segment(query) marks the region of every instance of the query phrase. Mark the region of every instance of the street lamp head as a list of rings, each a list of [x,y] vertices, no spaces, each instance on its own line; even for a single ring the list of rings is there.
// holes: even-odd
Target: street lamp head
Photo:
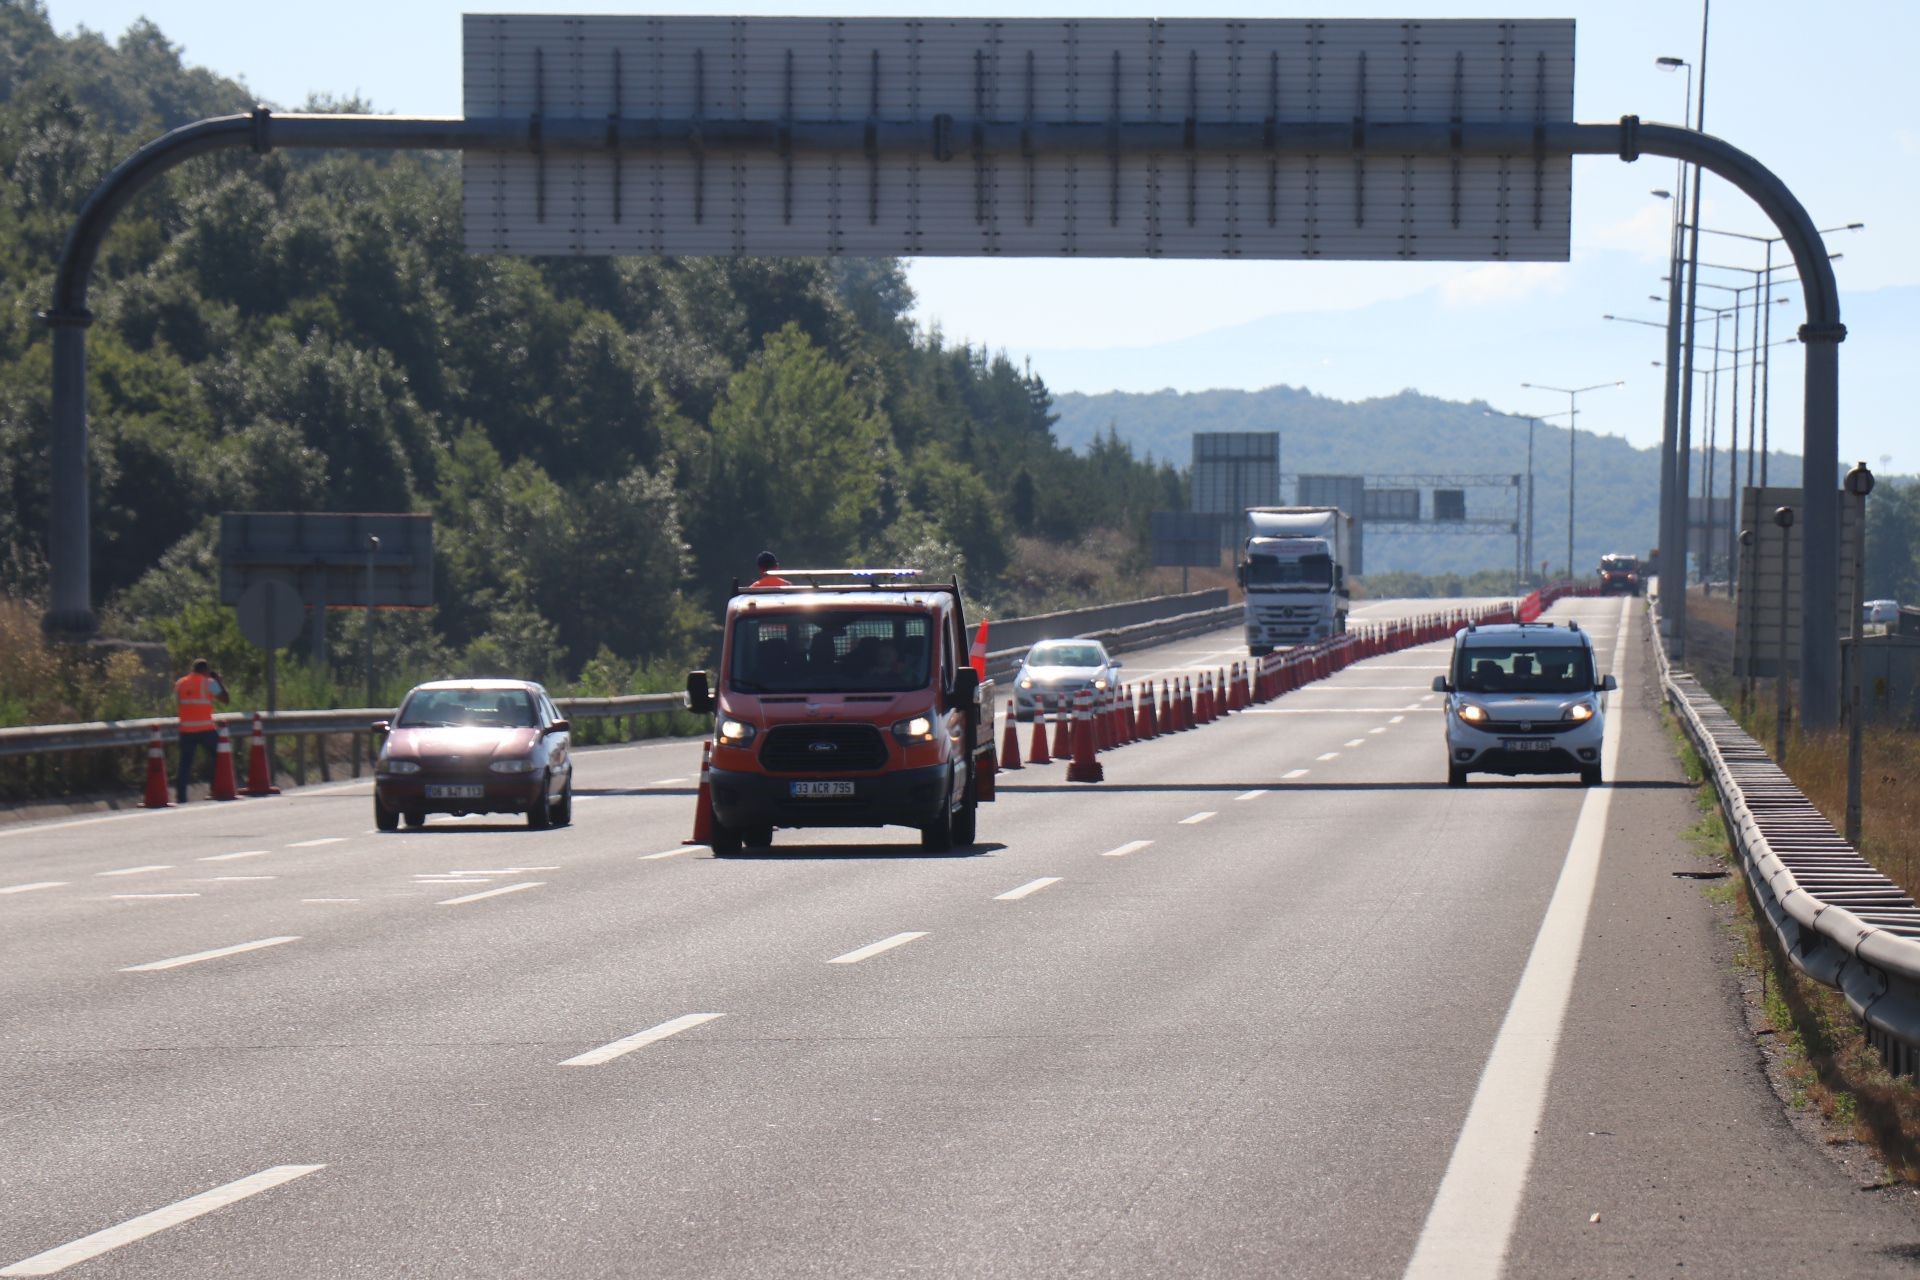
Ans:
[[[1772,519],[1776,526],[1784,530],[1793,526],[1795,516],[1793,508],[1789,506],[1780,506],[1774,511]]]
[[[1743,528],[1739,533],[1738,537],[1740,544],[1744,547],[1752,547],[1754,538],[1754,531],[1750,528]]]
[[[1874,486],[1875,478],[1865,462],[1861,460],[1853,469],[1848,472],[1845,478],[1845,486],[1848,492],[1860,498],[1864,498],[1870,494]]]
[[[1663,189],[1653,189],[1649,194],[1661,199],[1672,199],[1671,192]]]
[[[1843,229],[1848,230],[1863,229],[1865,224],[1862,222],[1854,222],[1845,225]]]
[[[1667,56],[1656,57],[1656,65],[1664,70],[1671,71],[1690,64],[1685,60],[1677,57]]]

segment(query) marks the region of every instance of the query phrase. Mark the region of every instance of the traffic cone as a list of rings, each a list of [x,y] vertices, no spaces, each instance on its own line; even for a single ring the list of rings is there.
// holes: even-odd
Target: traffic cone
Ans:
[[[1052,752],[1055,757],[1062,759],[1070,758],[1072,751],[1070,716],[1063,699],[1055,724]]]
[[[1143,741],[1151,738],[1152,687],[1149,681],[1144,697],[1136,698],[1134,726],[1134,740]]]
[[[710,763],[712,746],[711,742],[702,742],[703,753],[696,799],[696,811],[692,836],[682,844],[697,845],[706,845],[711,842],[713,830],[713,816],[710,789]]]
[[[218,726],[218,741],[210,798],[217,801],[232,801],[238,798],[237,786],[229,726],[223,725]]]
[[[1095,733],[1093,714],[1093,699],[1090,692],[1083,691],[1076,698],[1073,716],[1074,734],[1073,758],[1066,775],[1068,782],[1097,783],[1104,779],[1104,768],[1096,758]]]
[[[171,807],[163,742],[161,732],[156,729],[151,734],[148,750],[144,798],[141,807],[152,808]]]
[[[1019,745],[1017,730],[1017,718],[1014,711],[1014,702],[1010,700],[999,764],[1001,770],[1018,770],[1024,767]]]
[[[261,797],[279,794],[279,789],[273,785],[263,717],[257,710],[253,718],[249,742],[249,756],[246,788],[244,794],[250,797]]]
[[[1048,748],[1047,731],[1043,712],[1037,709],[1026,763],[1033,765],[1047,765],[1053,761]]]
[[[1182,699],[1180,712],[1182,730],[1190,730],[1197,727],[1196,710],[1196,695],[1193,677],[1184,677],[1182,683]]]

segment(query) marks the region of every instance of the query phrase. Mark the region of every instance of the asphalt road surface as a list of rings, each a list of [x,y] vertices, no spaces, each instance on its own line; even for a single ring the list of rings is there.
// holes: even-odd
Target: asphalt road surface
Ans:
[[[1353,1276],[1911,1274],[1920,1228],[1907,1208],[1857,1189],[1783,1119],[1740,1021],[1727,964],[1680,832],[1698,816],[1655,717],[1638,601],[1580,600],[1554,611],[1587,626],[1623,683],[1610,716],[1610,786],[1483,779],[1448,789],[1432,680],[1444,645],[1386,655],[1227,721],[1107,754],[1104,785],[1069,786],[1061,764],[1006,775],[973,852],[924,857],[908,832],[780,832],[771,853],[722,861],[686,845],[699,747],[685,740],[580,753],[575,825],[546,833],[477,818],[376,835],[366,783],[0,831],[0,1276]],[[1240,655],[1231,631],[1129,656],[1132,678],[1217,666]]]

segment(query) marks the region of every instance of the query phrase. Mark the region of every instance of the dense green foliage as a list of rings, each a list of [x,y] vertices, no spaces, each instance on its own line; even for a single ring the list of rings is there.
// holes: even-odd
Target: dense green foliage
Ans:
[[[1055,443],[1050,395],[1040,379],[974,347],[952,347],[909,322],[912,297],[897,261],[505,258],[468,255],[462,244],[456,156],[228,153],[187,162],[153,185],[124,212],[93,276],[90,354],[96,590],[110,601],[114,630],[248,661],[215,592],[214,517],[229,510],[430,511],[436,519],[438,610],[381,627],[383,659],[409,668],[572,677],[602,652],[632,663],[695,655],[710,641],[714,606],[764,545],[795,566],[886,560],[961,572],[974,596],[1014,609],[1019,548],[1119,530],[1134,544],[1151,507],[1176,504],[1179,479],[1109,440],[1080,455]],[[81,199],[116,162],[169,126],[251,106],[244,87],[186,66],[156,26],[140,23],[117,40],[57,35],[39,0],[0,0],[0,589],[29,597],[44,583],[49,343],[32,312],[47,301],[54,262]],[[358,621],[335,619],[336,649],[350,660]]]

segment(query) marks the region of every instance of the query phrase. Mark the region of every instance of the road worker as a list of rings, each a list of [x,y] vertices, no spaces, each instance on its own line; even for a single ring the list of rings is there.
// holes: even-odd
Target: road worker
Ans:
[[[224,705],[229,701],[228,692],[219,674],[213,671],[208,660],[203,658],[194,660],[190,673],[174,682],[178,711],[179,765],[176,780],[176,801],[182,805],[188,802],[188,785],[196,755],[204,748],[210,772],[217,762],[218,733],[214,715],[214,702]]]
[[[760,576],[750,585],[755,588],[770,587],[782,587],[791,585],[790,581],[778,575],[779,561],[772,551],[762,551],[756,559],[756,566]]]

